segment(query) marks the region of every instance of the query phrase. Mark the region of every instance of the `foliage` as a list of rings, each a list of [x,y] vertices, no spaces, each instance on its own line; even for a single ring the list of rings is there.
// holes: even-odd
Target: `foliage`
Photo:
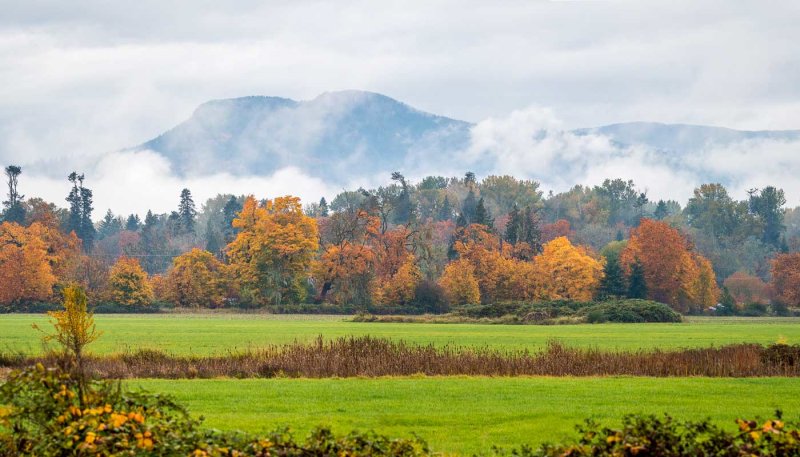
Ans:
[[[679,312],[697,311],[715,304],[718,292],[714,273],[707,259],[692,251],[690,244],[680,232],[663,222],[643,218],[639,227],[631,231],[631,237],[621,255],[621,261],[630,275],[633,264],[640,263],[643,269],[648,298],[671,305]]]
[[[602,303],[588,307],[582,310],[586,317],[588,322],[592,323],[609,322],[623,322],[627,323],[644,322],[682,322],[681,315],[672,310],[669,306],[664,304],[646,300],[631,299],[621,301]]]
[[[585,249],[573,246],[566,237],[559,237],[545,244],[543,252],[533,260],[542,277],[541,289],[541,298],[548,300],[565,300],[586,301],[591,300],[603,277],[603,263],[588,254]]]
[[[11,374],[0,390],[0,456],[72,455],[223,456],[259,456],[280,455],[287,456],[330,455],[407,457],[429,455],[427,445],[419,439],[408,440],[392,439],[372,433],[360,434],[355,432],[343,437],[336,437],[327,429],[316,429],[305,441],[296,441],[285,428],[263,437],[253,437],[240,433],[226,433],[203,429],[200,421],[192,419],[183,407],[167,397],[140,392],[130,392],[110,381],[91,381],[81,393],[75,379],[63,372],[45,369],[41,364],[33,368]]]
[[[102,334],[96,330],[93,314],[87,310],[87,301],[85,292],[79,286],[71,285],[64,288],[63,293],[64,299],[63,304],[64,310],[48,312],[55,332],[44,337],[44,341],[55,341],[59,343],[68,355],[72,357],[77,362],[79,367],[82,361],[83,351],[86,346],[96,340]]]
[[[46,242],[37,233],[41,227],[38,223],[26,228],[15,223],[4,222],[0,226],[0,285],[0,305],[8,305],[21,301],[38,301],[47,300],[52,294],[52,289],[56,281],[49,259]]]
[[[284,302],[294,303],[301,302],[306,296],[305,284],[311,272],[311,262],[318,247],[318,231],[316,221],[304,214],[298,198],[289,196],[267,200],[260,206],[254,197],[250,196],[245,201],[242,210],[233,222],[233,226],[240,231],[226,249],[233,274],[242,287],[251,291],[259,304],[280,304]]]
[[[800,306],[800,252],[796,253],[778,255],[772,262],[772,287],[775,295],[776,301],[788,306]]]
[[[148,280],[148,275],[141,267],[139,263],[136,259],[127,257],[121,257],[110,270],[109,279],[109,286],[110,298],[115,302],[129,306],[138,306],[147,305],[151,303],[153,299],[153,293],[152,288]]]
[[[739,270],[724,280],[723,284],[728,290],[735,302],[735,304],[742,305],[749,303],[769,303],[769,285],[756,276],[748,274]]]
[[[753,420],[737,419],[738,431],[732,432],[713,424],[709,420],[680,422],[667,415],[662,418],[652,415],[629,415],[624,417],[621,428],[602,427],[591,419],[577,429],[582,436],[577,443],[562,445],[546,445],[536,450],[525,447],[512,454],[520,457],[547,456],[610,456],[651,455],[668,457],[697,456],[736,456],[745,455],[768,456],[786,456],[800,454],[800,431],[795,423],[787,423],[782,420],[781,413],[777,411],[776,418],[758,422]]]
[[[224,305],[228,290],[227,267],[209,252],[196,248],[173,259],[173,266],[166,278],[167,297],[178,306],[189,307],[220,307]]]
[[[475,277],[474,267],[465,259],[461,259],[450,263],[446,267],[439,283],[443,290],[450,304],[455,305],[478,303],[480,302],[480,292],[478,282]]]

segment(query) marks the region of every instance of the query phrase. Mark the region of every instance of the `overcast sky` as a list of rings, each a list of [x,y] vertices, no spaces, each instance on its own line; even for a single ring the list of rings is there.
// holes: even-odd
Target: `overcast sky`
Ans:
[[[708,124],[744,129],[800,129],[800,2],[673,1],[657,2],[413,1],[307,2],[137,0],[132,2],[3,0],[0,9],[0,162],[30,165],[35,176],[37,160],[63,164],[63,168],[150,139],[188,117],[197,105],[210,99],[259,94],[308,99],[329,90],[360,89],[383,93],[427,111],[475,122],[534,106],[552,111],[566,129],[635,120]],[[40,180],[29,193],[64,193]]]

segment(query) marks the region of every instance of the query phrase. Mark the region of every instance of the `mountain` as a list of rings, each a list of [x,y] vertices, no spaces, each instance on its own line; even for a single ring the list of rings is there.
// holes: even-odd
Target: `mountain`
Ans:
[[[153,150],[165,156],[179,173],[209,173],[225,171],[235,174],[268,174],[287,166],[296,166],[308,174],[336,182],[345,182],[354,175],[372,175],[390,170],[401,170],[413,163],[437,163],[439,157],[444,161],[448,154],[468,147],[471,124],[423,112],[383,95],[357,91],[325,93],[310,101],[296,101],[284,98],[256,96],[210,101],[200,106],[189,119],[154,139],[134,148]]]
[[[772,145],[800,141],[800,131],[742,131],[709,126],[639,122],[622,123],[563,132],[550,132],[531,127],[531,145],[520,140],[526,133],[503,127],[493,131],[486,142],[486,129],[475,129],[475,135],[485,135],[477,144],[498,150],[490,153],[471,148],[474,124],[420,111],[401,102],[376,93],[358,91],[327,92],[311,100],[301,101],[275,97],[256,96],[210,101],[198,107],[189,119],[163,134],[132,149],[154,151],[166,157],[179,175],[227,172],[236,175],[268,175],[287,166],[297,167],[305,174],[323,179],[326,183],[343,186],[359,178],[384,178],[395,170],[417,175],[431,173],[460,174],[469,169],[479,174],[509,172],[548,181],[555,175],[566,180],[577,180],[600,161],[623,160],[636,148],[647,150],[645,161],[674,170],[689,170],[697,182],[719,181],[725,183],[735,179],[705,165],[705,153],[738,144],[748,151],[760,141]],[[503,144],[504,136],[513,138]]]

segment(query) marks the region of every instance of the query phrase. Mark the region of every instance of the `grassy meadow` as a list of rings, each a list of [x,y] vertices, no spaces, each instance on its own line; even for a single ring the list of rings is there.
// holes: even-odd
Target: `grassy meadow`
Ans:
[[[99,354],[117,353],[135,349],[157,349],[180,355],[193,354],[199,355],[220,354],[262,347],[268,344],[311,340],[320,335],[326,338],[354,335],[370,335],[421,344],[476,346],[517,349],[541,347],[553,338],[569,346],[616,349],[709,347],[742,342],[768,344],[781,340],[796,344],[800,342],[800,318],[688,318],[686,322],[674,324],[595,324],[551,326],[525,325],[379,323],[348,322],[345,316],[299,316],[248,314],[160,314],[156,315],[96,315],[97,327],[105,334],[88,349]],[[41,352],[40,334],[30,326],[34,323],[45,324],[47,319],[44,315],[13,314],[0,316],[0,351],[20,351],[30,354]]]
[[[780,407],[788,418],[800,418],[800,383],[791,378],[646,378],[624,377],[566,378],[542,377],[491,378],[483,377],[407,377],[397,378],[202,380],[134,380],[127,383],[154,391],[172,394],[196,416],[205,416],[207,425],[215,428],[265,432],[287,424],[301,437],[316,425],[328,425],[341,434],[356,429],[363,431],[371,429],[393,436],[409,436],[414,432],[428,441],[434,450],[468,454],[487,450],[494,444],[508,447],[575,438],[574,426],[588,416],[613,426],[624,414],[637,412],[659,414],[667,412],[681,419],[702,419],[708,417],[721,425],[735,428],[735,417],[769,417]]]

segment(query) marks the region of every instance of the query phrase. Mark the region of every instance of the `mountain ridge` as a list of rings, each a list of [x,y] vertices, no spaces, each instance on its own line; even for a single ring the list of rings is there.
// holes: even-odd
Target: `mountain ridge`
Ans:
[[[151,150],[165,157],[179,174],[206,174],[226,171],[235,175],[266,175],[288,166],[296,166],[307,174],[337,183],[350,182],[353,176],[376,176],[395,170],[460,170],[457,162],[467,162],[480,154],[470,155],[473,131],[476,124],[427,112],[382,94],[366,91],[349,90],[325,92],[310,100],[299,100],[270,96],[250,96],[212,100],[199,105],[189,118],[158,136],[130,150]],[[597,135],[609,138],[611,145],[621,150],[628,147],[643,146],[675,160],[695,154],[705,149],[749,141],[800,141],[800,130],[741,130],[705,125],[634,121],[570,130],[569,134],[579,137]],[[491,167],[491,160],[484,156],[482,161],[462,164],[479,174]]]

